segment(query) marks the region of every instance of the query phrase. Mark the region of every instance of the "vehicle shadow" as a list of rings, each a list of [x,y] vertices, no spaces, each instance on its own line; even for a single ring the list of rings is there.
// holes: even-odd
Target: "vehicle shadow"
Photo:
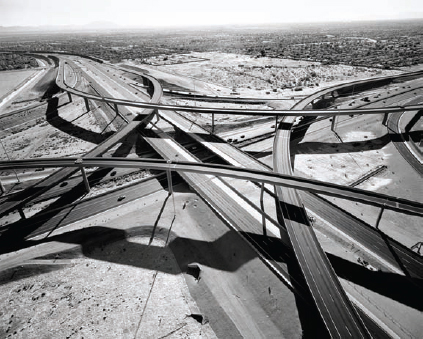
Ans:
[[[58,110],[59,99],[56,97],[49,99],[46,111],[46,119],[49,124],[61,131],[85,141],[96,144],[99,144],[109,138],[113,133],[109,131],[102,134],[85,129],[70,122],[64,119],[59,115]]]

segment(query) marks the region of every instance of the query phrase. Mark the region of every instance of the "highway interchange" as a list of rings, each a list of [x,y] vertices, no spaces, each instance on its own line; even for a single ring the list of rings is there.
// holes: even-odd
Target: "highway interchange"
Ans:
[[[284,110],[265,110],[217,109],[159,104],[162,91],[160,84],[150,77],[144,77],[147,94],[138,90],[144,98],[149,94],[151,98],[150,103],[140,102],[134,92],[134,88],[126,85],[124,81],[119,82],[121,88],[116,92],[130,93],[131,100],[111,96],[112,88],[96,95],[88,94],[76,88],[77,82],[68,84],[65,78],[65,67],[84,68],[86,79],[94,82],[96,77],[111,80],[101,65],[95,65],[92,61],[80,60],[78,66],[74,61],[61,56],[57,82],[58,86],[72,95],[81,96],[87,99],[111,103],[119,115],[126,116],[132,113],[133,117],[140,113],[125,107],[145,108],[140,117],[128,122],[125,127],[80,159],[40,159],[33,161],[4,162],[0,164],[1,168],[56,167],[65,167],[38,184],[0,205],[0,215],[4,215],[15,209],[20,208],[40,194],[47,191],[85,166],[151,168],[172,171],[181,171],[183,178],[231,224],[237,228],[239,223],[259,227],[261,218],[250,212],[251,220],[238,220],[243,208],[239,210],[232,208],[222,211],[222,206],[243,206],[225,193],[228,189],[223,181],[212,178],[212,175],[246,179],[275,186],[277,198],[278,220],[269,228],[278,237],[282,238],[286,231],[289,239],[286,244],[291,244],[300,266],[308,287],[331,337],[366,337],[375,334],[368,328],[373,326],[362,312],[358,313],[343,290],[324,252],[319,245],[297,189],[308,191],[312,193],[323,193],[367,203],[402,212],[423,215],[423,204],[393,197],[292,176],[289,147],[291,130],[296,116],[310,116],[393,113],[422,110],[421,104],[386,108],[368,108],[356,110],[303,110],[318,98],[348,86],[342,85],[321,91],[297,104],[292,111]],[[181,129],[186,129],[187,122],[174,112],[177,111],[225,114],[285,116],[278,127],[274,142],[274,174],[253,159],[249,159],[231,145],[213,140],[205,140],[197,136],[206,131],[197,130],[192,133],[204,147],[223,158],[230,166],[202,164],[183,149],[175,144],[164,131],[156,130],[156,137],[142,134],[150,144],[166,161],[162,161],[96,158],[116,144],[127,134],[136,129],[142,131],[147,124],[152,122],[158,111],[162,118]],[[417,260],[415,272],[421,271]],[[383,328],[380,333],[390,332]],[[257,232],[256,228],[247,231]]]

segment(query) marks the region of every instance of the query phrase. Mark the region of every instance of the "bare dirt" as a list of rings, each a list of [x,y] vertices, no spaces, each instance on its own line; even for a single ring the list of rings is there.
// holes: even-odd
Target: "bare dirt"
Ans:
[[[237,235],[230,232],[218,217],[193,192],[177,192],[174,211],[171,199],[164,205],[167,192],[163,191],[55,231],[47,238],[41,236],[29,242],[29,248],[0,256],[0,292],[1,316],[0,336],[25,338],[52,337],[124,338],[199,337],[301,337],[302,325],[294,296],[261,262]],[[390,192],[397,189],[405,196],[417,193],[413,186],[414,178],[399,174],[409,173],[404,164],[394,160],[393,150],[386,142],[378,116],[340,120],[336,127],[342,143],[329,131],[329,121],[314,126],[302,142],[294,146],[296,171],[302,175],[345,184],[378,165],[386,164],[389,170],[362,185],[368,189]],[[293,61],[276,61],[239,56],[203,54],[194,56],[213,59],[185,64],[146,67],[154,76],[159,74],[183,87],[215,94],[230,94],[233,90],[234,76],[240,76],[236,86],[241,95],[259,97],[267,94],[273,82],[291,72],[305,72]],[[83,102],[75,99],[73,103],[59,108],[57,118],[73,125],[67,130],[43,120],[15,129],[5,137],[6,150],[18,158],[73,155],[85,152],[97,143],[101,129],[94,114],[85,114]],[[373,76],[377,71],[350,68],[346,66],[326,68],[308,63],[301,66],[320,74],[320,87],[355,78]],[[421,234],[418,225],[419,220],[406,219],[386,213],[381,224],[383,230],[406,245]],[[336,199],[335,203],[371,223],[377,218],[377,210]],[[325,250],[355,263],[357,256],[336,244],[324,234],[317,233]],[[381,312],[398,307],[373,293],[371,297],[381,308]],[[201,270],[200,280],[187,273],[188,263],[197,263]],[[247,87],[258,66],[266,77],[254,80],[254,88]],[[419,333],[419,328],[413,320],[407,333]],[[401,306],[402,313],[414,319],[416,313]],[[275,95],[292,95],[292,89],[278,90]],[[246,65],[252,69],[242,76],[237,72]],[[302,94],[316,90],[305,84]],[[152,245],[148,244],[155,224],[156,228]],[[266,63],[285,62],[266,69]],[[77,129],[86,129],[82,135],[74,134]],[[363,295],[371,295],[355,285]],[[405,232],[402,227],[405,222],[408,226]],[[270,71],[274,68],[279,71],[274,74]],[[227,117],[221,117],[223,123]]]
[[[294,141],[291,145],[296,174],[324,181],[345,185],[350,185],[356,180],[380,166],[386,166],[385,170],[363,182],[356,187],[417,201],[421,200],[420,191],[417,187],[421,178],[402,157],[391,142],[387,129],[382,123],[383,115],[363,115],[351,117],[338,117],[335,128],[336,134],[330,130],[331,123],[329,119],[313,124],[303,139]],[[362,274],[368,277],[366,281],[378,279],[364,268],[363,273],[357,271],[352,279],[341,279],[342,285],[357,301],[365,305],[367,309],[384,322],[388,328],[401,337],[417,338],[423,327],[418,320],[421,315],[420,309],[403,298],[389,296],[398,286],[389,285],[389,292],[380,290],[357,278]],[[315,218],[313,223],[320,243],[325,251],[338,257],[351,263],[354,268],[363,258],[368,258],[367,253],[346,239],[334,234],[327,222],[310,213]],[[422,238],[421,225],[421,218],[385,210],[379,225],[380,230],[409,248]],[[380,209],[371,206],[331,197],[324,197],[331,202],[371,225],[375,225]],[[373,267],[379,268],[380,262],[370,259]],[[386,286],[393,283],[386,278]],[[400,274],[396,280],[405,279]]]
[[[260,58],[238,54],[214,52],[200,53],[194,52],[189,55],[195,58],[203,58],[207,60],[191,63],[186,63],[157,66],[145,66],[150,69],[176,75],[183,75],[195,80],[195,84],[199,87],[207,85],[216,94],[229,94],[235,91],[242,97],[268,97],[276,98],[284,96],[303,95],[308,95],[320,87],[356,79],[395,73],[395,71],[383,71],[370,68],[341,65],[323,65],[317,62],[301,61],[288,59]],[[301,91],[294,91],[294,88],[301,88]],[[193,85],[185,87],[193,89]]]
[[[9,128],[6,135],[2,139],[4,147],[2,157],[5,157],[4,151],[13,159],[19,159],[43,157],[51,157],[75,155],[85,153],[98,143],[102,139],[100,127],[97,126],[95,118],[92,112],[86,113],[84,104],[82,99],[77,99],[73,105],[66,105],[60,108],[60,115],[57,106],[66,103],[67,97],[62,97],[62,99],[57,99],[55,108],[52,103],[45,109],[49,112],[43,116],[19,125]]]
[[[1,256],[2,292],[2,336],[33,338],[41,336],[78,337],[215,337],[209,322],[220,337],[297,337],[302,332],[293,295],[262,263],[235,233],[227,237],[228,229],[195,194],[190,193],[177,202],[177,217],[172,227],[181,229],[179,238],[171,234],[172,250],[179,257],[176,263],[169,249],[164,246],[167,236],[166,228],[172,225],[173,213],[162,214],[156,233],[156,237],[150,248],[146,246],[164,199],[165,195],[140,201],[92,217],[51,234],[46,243],[33,243],[33,247]],[[41,116],[39,121],[30,119],[22,125],[11,125],[4,138],[7,153],[16,158],[61,156],[84,152],[95,145],[94,136],[101,131],[92,114],[84,112],[84,103],[77,99],[70,105],[64,97],[58,100],[56,119],[60,124]],[[186,272],[186,265],[192,261],[199,262],[202,270],[201,280],[180,273],[179,266]],[[212,235],[205,236],[200,228],[212,226]],[[196,297],[201,310],[193,302],[190,292]],[[85,129],[84,134],[74,135],[79,128]],[[222,255],[225,255],[226,265],[222,268]],[[96,242],[90,242],[91,229]],[[191,291],[187,289],[184,278],[188,280]],[[122,228],[130,231],[122,236]],[[160,257],[156,256],[157,251],[164,253]],[[87,135],[92,135],[92,140],[87,140]],[[201,224],[207,219],[207,226]]]
[[[188,291],[178,265],[170,249],[166,245],[167,232],[160,227],[152,244],[147,246],[153,229],[147,222],[153,223],[165,195],[159,194],[129,206],[105,213],[73,225],[54,233],[47,241],[41,237],[40,244],[2,257],[1,263],[2,269],[2,305],[0,335],[4,337],[31,338],[47,337],[124,338],[168,337],[179,338],[190,336],[202,338],[214,338],[213,332],[206,321],[199,321],[194,317],[199,313]],[[119,214],[131,215],[123,220]],[[144,216],[143,223],[139,222],[140,214]],[[141,210],[140,203],[144,206]]]
[[[231,232],[195,194],[182,191],[176,194],[174,211],[172,198],[164,205],[167,192],[161,191],[150,196],[57,230],[47,237],[41,235],[29,243],[29,248],[0,256],[2,273],[0,286],[2,310],[0,331],[4,337],[35,338],[40,336],[101,338],[160,338],[166,336],[174,338],[193,337],[197,338],[230,337],[300,337],[301,330],[293,295],[256,256],[235,233]],[[201,270],[199,278],[187,273],[188,263],[197,263]],[[152,232],[155,224],[155,239],[148,245]]]

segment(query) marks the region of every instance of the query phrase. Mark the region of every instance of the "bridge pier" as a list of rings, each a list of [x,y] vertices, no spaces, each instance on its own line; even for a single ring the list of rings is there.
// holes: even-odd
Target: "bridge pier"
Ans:
[[[155,109],[156,123],[156,124],[160,121],[160,117],[159,110]]]
[[[275,133],[277,133],[278,125],[278,117],[276,114],[275,119]]]
[[[90,110],[88,99],[85,97],[84,96],[85,107],[86,105],[87,112],[91,111]]]
[[[70,104],[72,101],[72,97],[70,92],[67,92]]]
[[[169,169],[165,172],[167,172],[167,179],[169,187],[169,194],[173,194],[173,186],[171,174],[171,170]],[[169,164],[169,168],[172,162],[173,161],[169,160],[166,162]]]
[[[419,242],[417,243],[411,247],[411,251],[412,250],[419,254],[420,256],[421,254],[421,250],[423,246],[423,242]]]
[[[383,126],[387,126],[388,116],[389,118],[389,113],[385,113],[384,116],[382,123]]]
[[[0,188],[1,194],[5,193],[5,189],[0,179]]]
[[[114,108],[117,116],[119,114],[118,107],[118,106],[115,102],[114,104]]]
[[[211,134],[214,134],[214,125],[215,127],[214,120],[214,113],[212,113],[212,125]]]
[[[263,235],[266,236],[267,236],[266,221],[264,206],[263,198],[264,196],[264,183],[261,183],[260,203],[260,204],[262,212],[262,217]]]
[[[382,207],[379,213],[376,223],[375,228],[378,229],[379,229],[379,224],[382,217],[382,215],[384,211],[384,207]]]
[[[176,216],[176,212],[175,199],[173,191],[173,185],[172,180],[171,171],[169,168],[167,171],[167,179],[169,187],[169,195],[172,195],[173,205],[174,215],[174,219]],[[172,161],[170,160],[167,161],[170,167],[170,165]],[[173,221],[172,222],[173,224]]]
[[[334,116],[332,117],[331,130],[333,132],[335,132],[336,116]]]
[[[90,187],[89,182],[86,175],[85,169],[84,167],[80,167],[81,171],[81,172],[85,186],[87,193],[90,192]]]
[[[22,219],[26,219],[26,217],[22,208],[20,208],[22,207],[18,208],[19,215],[20,215]]]

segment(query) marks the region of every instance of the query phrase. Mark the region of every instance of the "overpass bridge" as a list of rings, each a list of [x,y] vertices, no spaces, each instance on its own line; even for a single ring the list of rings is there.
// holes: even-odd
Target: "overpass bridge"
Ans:
[[[275,140],[274,152],[275,164],[275,170],[288,176],[283,178],[275,174],[254,173],[230,172],[235,169],[213,169],[209,167],[201,169],[205,173],[213,173],[217,175],[225,175],[274,184],[279,198],[280,213],[281,219],[287,228],[296,254],[313,296],[331,335],[335,337],[364,337],[368,335],[367,330],[349,302],[330,266],[325,255],[318,244],[300,200],[295,190],[304,189],[319,193],[324,193],[328,195],[329,184],[312,182],[297,181],[292,175],[289,157],[289,136],[294,116],[334,116],[338,115],[391,113],[422,109],[422,105],[392,107],[375,109],[333,110],[300,110],[298,104],[294,110],[263,110],[241,109],[225,109],[217,108],[168,105],[158,104],[161,94],[155,90],[151,93],[155,99],[145,103],[122,99],[110,98],[88,94],[72,88],[65,83],[64,79],[63,64],[60,64],[57,85],[71,95],[83,96],[89,111],[88,100],[96,100],[106,102],[114,105],[116,112],[119,105],[150,109],[144,114],[143,125],[147,124],[158,110],[172,110],[198,113],[264,116],[286,116],[279,126]],[[421,215],[422,207],[419,203],[407,201],[400,201],[396,198],[374,195],[369,198],[368,192],[348,191],[341,187],[331,187],[332,193],[343,197],[347,196],[357,201],[365,201],[369,203],[403,212]],[[112,145],[111,141],[92,154],[87,154],[81,159],[70,159],[74,164],[62,162],[63,167],[70,169],[83,171],[84,166],[99,166],[100,158],[89,160],[92,156],[96,157],[107,147]],[[172,163],[158,166],[166,170],[184,170],[193,171],[192,164]],[[127,129],[120,134],[121,138],[115,138],[114,143],[119,142],[132,128]],[[326,89],[324,95],[341,88],[341,87]],[[323,95],[320,91],[314,98],[310,98],[308,102],[315,100]],[[15,163],[14,166],[34,166],[34,164]],[[145,76],[152,84],[148,88],[155,88],[153,79]],[[118,163],[112,162],[105,167],[115,167]],[[314,278],[323,273],[326,277],[316,280]],[[9,211],[14,208],[13,204],[5,208]],[[2,209],[3,204],[0,208],[0,215],[6,214]],[[21,206],[32,198],[14,206]],[[49,166],[45,161],[43,167]],[[283,185],[289,188],[280,189]],[[314,257],[318,259],[307,260]],[[60,163],[55,163],[56,168]]]

